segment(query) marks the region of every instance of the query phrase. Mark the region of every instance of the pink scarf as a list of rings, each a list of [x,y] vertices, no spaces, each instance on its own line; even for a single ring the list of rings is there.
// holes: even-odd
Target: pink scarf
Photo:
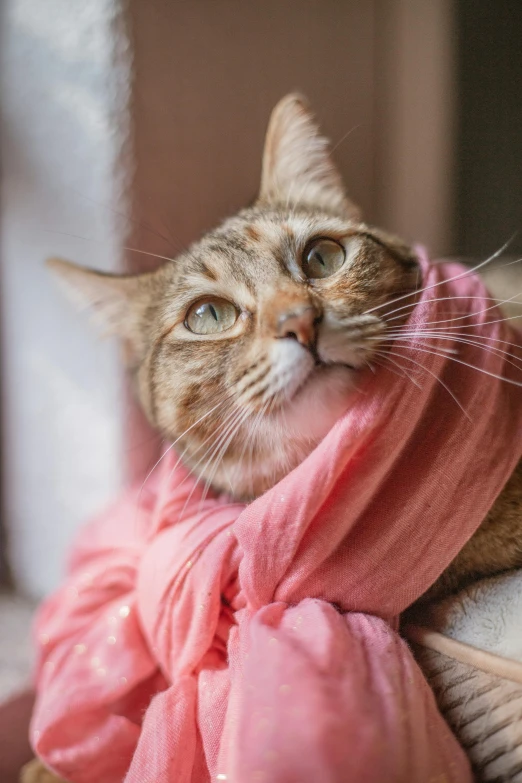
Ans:
[[[37,703],[31,729],[34,748],[50,767],[74,783],[201,783],[208,781],[307,783],[471,781],[467,759],[438,712],[433,696],[404,641],[396,634],[394,619],[432,584],[478,527],[522,454],[522,410],[520,388],[499,379],[521,380],[520,365],[507,352],[521,356],[520,337],[506,327],[479,279],[455,265],[432,266],[422,257],[425,291],[410,318],[407,331],[430,330],[431,340],[403,345],[399,362],[418,384],[385,369],[365,375],[353,405],[306,461],[266,494],[246,507],[220,499],[202,500],[202,491],[170,455],[140,493],[133,491],[83,530],[76,544],[67,582],[41,609],[37,625],[40,650]],[[464,345],[436,336],[440,328],[466,338]],[[457,347],[456,362],[444,353]]]

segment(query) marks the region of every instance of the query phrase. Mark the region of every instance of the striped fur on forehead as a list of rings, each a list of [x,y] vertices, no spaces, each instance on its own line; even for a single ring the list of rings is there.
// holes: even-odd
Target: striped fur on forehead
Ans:
[[[321,212],[314,213],[308,210],[258,207],[244,210],[192,246],[189,252],[176,261],[178,272],[176,276],[176,298],[183,304],[206,293],[224,296],[236,293],[238,303],[248,302],[249,307],[259,288],[268,284],[274,286],[278,275],[304,282],[301,264],[301,255],[308,242],[315,237],[328,237],[340,241],[354,235],[371,241],[365,244],[371,248],[374,243],[385,249],[386,253],[409,269],[415,266],[415,258],[410,248],[399,240],[363,223],[357,223]],[[363,246],[363,242],[353,246],[354,253]],[[361,256],[370,259],[371,253],[367,252]]]

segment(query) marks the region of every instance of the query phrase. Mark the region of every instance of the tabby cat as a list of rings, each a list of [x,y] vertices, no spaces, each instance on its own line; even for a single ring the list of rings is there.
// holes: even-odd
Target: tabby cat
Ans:
[[[49,264],[78,302],[92,309],[107,331],[120,337],[138,398],[150,421],[175,447],[184,461],[208,486],[246,501],[261,494],[303,460],[349,406],[361,371],[385,358],[386,319],[397,297],[408,295],[412,307],[421,280],[414,251],[401,241],[363,222],[356,206],[347,198],[341,179],[304,99],[289,94],[273,110],[266,138],[259,195],[255,205],[232,217],[172,261],[153,272],[135,276],[101,274],[54,258]],[[440,597],[477,577],[522,565],[522,470],[519,466],[479,530],[429,592]],[[401,310],[404,321],[409,317],[410,307]],[[401,323],[396,312],[393,327]]]

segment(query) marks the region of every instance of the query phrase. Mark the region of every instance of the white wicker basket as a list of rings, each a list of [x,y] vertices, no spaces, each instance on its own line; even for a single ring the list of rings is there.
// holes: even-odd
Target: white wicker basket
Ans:
[[[468,754],[478,783],[522,783],[522,664],[482,650],[426,628],[411,625],[403,629],[412,646],[417,659],[435,693],[440,710]]]

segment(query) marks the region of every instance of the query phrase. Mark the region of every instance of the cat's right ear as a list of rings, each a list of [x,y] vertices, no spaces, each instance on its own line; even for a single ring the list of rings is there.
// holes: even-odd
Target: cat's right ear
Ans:
[[[45,263],[69,299],[81,309],[88,311],[94,321],[100,326],[103,333],[107,335],[116,335],[123,339],[127,347],[129,361],[135,360],[143,349],[143,318],[145,310],[151,299],[151,274],[133,275],[118,275],[96,271],[59,258],[51,258]]]
[[[271,115],[265,141],[259,199],[260,204],[281,204],[290,207],[302,205],[312,209],[324,209],[350,220],[360,221],[360,209],[347,197],[341,176],[332,158],[327,140],[322,136],[305,99],[297,94],[289,94],[277,103]]]

